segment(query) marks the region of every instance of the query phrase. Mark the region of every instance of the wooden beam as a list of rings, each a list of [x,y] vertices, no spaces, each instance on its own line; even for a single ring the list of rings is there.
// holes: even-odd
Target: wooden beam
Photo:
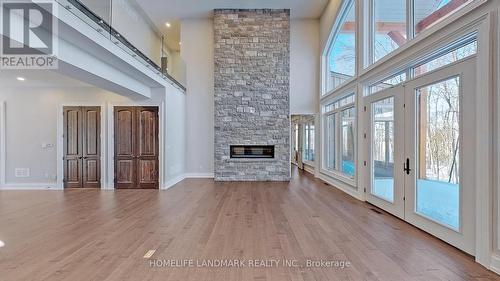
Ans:
[[[470,0],[451,0],[450,2],[434,12],[429,15],[418,23],[417,24],[415,28],[416,33],[418,33],[435,23],[442,18],[458,8]]]
[[[387,33],[393,31],[399,32],[402,33],[406,33],[406,24],[403,22],[377,22],[375,26],[376,29],[375,29],[377,33]],[[341,32],[347,33],[351,32],[354,33],[356,29],[356,25],[355,22],[346,22],[342,27]]]
[[[396,31],[391,31],[386,34],[399,46],[400,46],[406,43],[406,37],[403,36],[400,32]]]

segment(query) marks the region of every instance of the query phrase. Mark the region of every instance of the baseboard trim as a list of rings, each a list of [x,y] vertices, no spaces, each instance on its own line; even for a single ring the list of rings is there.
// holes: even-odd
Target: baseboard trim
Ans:
[[[313,175],[315,175],[315,167],[308,164],[304,163],[304,167],[303,165],[305,171]]]
[[[161,190],[166,190],[174,186],[178,183],[182,181],[186,178],[186,175],[184,174],[182,174],[168,181],[166,184]]]
[[[0,190],[64,190],[61,188],[57,187],[57,183],[7,183],[0,186]]]
[[[496,254],[493,254],[491,257],[491,259],[489,269],[497,274],[499,274],[500,276],[500,256]]]
[[[342,182],[343,181],[336,180],[328,176],[321,173],[320,174],[318,178],[336,188],[361,201],[365,201],[359,191]]]
[[[214,173],[186,173],[185,176],[185,178],[215,178]]]

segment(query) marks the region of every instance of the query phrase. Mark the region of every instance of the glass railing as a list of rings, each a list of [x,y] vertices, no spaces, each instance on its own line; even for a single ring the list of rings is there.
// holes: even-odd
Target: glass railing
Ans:
[[[162,61],[162,57],[167,55],[164,51],[166,47],[159,37],[158,42],[150,42],[149,56],[147,55],[136,46],[143,42],[138,41],[133,43],[126,38],[133,34],[126,36],[116,30],[127,30],[126,26],[113,25],[113,12],[123,12],[117,9],[124,10],[131,19],[139,20],[143,22],[148,22],[142,18],[138,11],[134,11],[134,6],[129,6],[123,7],[123,3],[127,3],[127,0],[120,0],[116,1],[110,0],[56,0],[63,8],[69,11],[84,22],[90,26],[103,36],[111,41],[141,63],[152,70],[158,75],[183,91],[185,91],[186,80],[185,78],[186,66],[184,61],[179,57],[168,57],[168,66],[164,65],[163,68],[159,65]],[[122,7],[114,6],[119,2]],[[123,22],[125,20],[119,19]]]

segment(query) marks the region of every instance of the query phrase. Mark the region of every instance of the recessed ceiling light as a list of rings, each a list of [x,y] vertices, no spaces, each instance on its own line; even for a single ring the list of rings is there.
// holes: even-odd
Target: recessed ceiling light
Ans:
[[[179,42],[179,45],[182,45],[182,42]]]
[[[4,242],[0,240],[0,248],[5,246],[5,243]]]
[[[170,28],[171,26],[172,25],[168,22],[166,22],[166,26]]]
[[[23,77],[17,77],[16,79],[19,81],[24,81],[27,80]]]

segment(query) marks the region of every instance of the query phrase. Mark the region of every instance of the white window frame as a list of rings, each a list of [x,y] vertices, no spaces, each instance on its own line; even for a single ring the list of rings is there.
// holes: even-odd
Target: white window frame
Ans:
[[[357,93],[357,87],[350,87],[340,94],[325,100],[321,104],[322,113],[321,118],[321,126],[322,128],[320,136],[322,161],[320,163],[320,171],[321,173],[337,180],[339,180],[348,185],[353,189],[357,189],[358,165],[358,108],[357,106],[359,97]],[[341,171],[342,143],[343,142],[339,141],[342,136],[341,132],[342,128],[341,123],[342,120],[341,115],[343,111],[354,107],[356,116],[354,124],[355,135],[354,142],[354,166],[356,167],[356,171],[354,177],[351,177]],[[335,166],[334,170],[330,170],[326,167],[324,159],[323,159],[327,150],[327,141],[328,135],[325,129],[327,125],[326,118],[331,114],[336,114],[335,127]],[[348,104],[326,112],[323,110],[326,106],[339,101],[354,94],[355,101]]]
[[[349,84],[353,81],[357,79],[358,69],[358,60],[359,62],[358,54],[359,46],[362,44],[357,35],[359,29],[358,18],[359,5],[356,0],[344,0],[341,5],[338,14],[337,18],[330,32],[330,34],[322,54],[321,62],[322,66],[321,77],[322,77],[321,90],[320,94],[322,97],[327,96],[343,87],[344,86]],[[330,66],[329,61],[330,50],[336,40],[344,21],[354,4],[356,18],[355,23],[355,62],[354,60],[355,68],[354,75],[336,87],[332,89],[328,89],[328,79]]]
[[[371,93],[371,87],[372,87],[386,80],[403,73],[406,73],[406,80],[399,84],[392,86],[395,87],[404,84],[419,76],[415,75],[414,70],[416,68],[423,64],[427,63],[444,55],[454,51],[475,41],[479,43],[478,34],[477,30],[474,31],[466,32],[461,36],[456,36],[457,39],[445,42],[434,48],[432,52],[428,52],[425,56],[421,56],[407,64],[403,68],[397,67],[394,70],[383,76],[374,76],[376,77],[362,83],[363,85],[363,97],[378,94],[376,93]],[[458,60],[425,73],[423,75],[437,71],[447,67],[452,64],[461,62],[477,55],[477,53]]]
[[[364,0],[362,3],[366,9],[366,11],[364,19],[368,19],[364,25],[365,31],[366,29],[365,35],[364,46],[366,46],[365,56],[363,60],[364,64],[364,69],[374,64],[388,56],[393,53],[413,39],[412,33],[413,31],[413,0],[406,0],[406,29],[407,39],[405,43],[401,46],[386,55],[378,60],[374,62],[374,54],[375,16],[375,11],[373,2],[377,0]]]
[[[365,123],[360,119],[362,99],[362,92],[373,83],[407,69],[427,55],[453,41],[468,34],[474,30],[478,31],[478,52],[476,56],[477,64],[483,66],[478,68],[477,79],[477,101],[476,108],[480,110],[477,122],[476,143],[477,154],[474,160],[476,164],[476,186],[484,186],[489,188],[480,189],[476,195],[476,261],[486,267],[500,272],[500,254],[492,252],[493,233],[486,230],[495,228],[500,229],[500,224],[494,224],[491,211],[493,206],[489,199],[492,186],[491,176],[487,166],[493,155],[489,149],[488,142],[494,136],[483,124],[492,122],[492,111],[488,106],[493,85],[491,80],[493,63],[492,58],[495,35],[500,37],[500,31],[494,32],[495,27],[493,23],[497,21],[497,16],[500,10],[491,0],[474,0],[420,33],[419,35],[375,63],[366,67],[362,65],[367,57],[367,29],[365,29],[367,9],[363,4],[357,4],[358,20],[357,74],[355,79],[328,93],[323,88],[320,93],[320,105],[318,109],[321,114],[323,106],[336,97],[341,95],[351,88],[358,88],[357,100],[358,112],[357,128],[358,136],[358,144],[362,141]],[[361,164],[365,159],[361,154],[365,147],[357,145],[358,156],[357,173],[357,190],[352,189],[339,178],[331,173],[327,173],[320,167],[318,176],[323,180],[333,185],[354,197],[362,200],[366,199],[362,188],[366,185],[363,178],[367,175]],[[321,69],[321,87],[325,86],[323,77],[325,66],[323,53]],[[324,130],[320,124],[320,142],[324,140]],[[330,44],[323,44],[323,52]],[[316,156],[321,156],[324,148],[320,144],[321,153]],[[500,235],[496,234],[496,240],[500,241]],[[322,114],[319,123],[323,122]],[[500,195],[496,201],[500,203]],[[500,242],[496,243],[500,250]],[[413,22],[408,24],[413,27]],[[410,75],[408,80],[412,79]]]
[[[313,156],[314,154],[314,161],[308,160],[310,159],[306,159],[306,155],[304,150],[307,149],[310,149],[311,140],[310,139],[310,130],[307,129],[308,126],[313,125],[314,127],[314,134],[316,134],[316,127],[315,120],[311,119],[306,121],[298,128],[302,127],[304,129],[302,130],[303,142],[302,150],[301,152],[303,156],[303,163],[304,163],[310,166],[314,167],[317,156],[317,149],[315,143],[314,144],[314,151]],[[306,148],[306,138],[307,140],[308,147]]]
[[[372,71],[387,63],[416,45],[423,41],[424,41],[437,32],[445,28],[452,23],[462,18],[479,7],[488,2],[488,0],[478,0],[470,1],[462,7],[440,19],[434,24],[415,36],[413,34],[414,27],[413,18],[413,0],[407,0],[407,7],[408,27],[410,31],[407,42],[397,49],[377,61],[372,64],[371,36],[372,38],[371,30],[373,15],[371,1],[373,0],[363,0],[361,5],[357,5],[364,7],[359,7],[363,13],[364,17],[360,19],[362,28],[363,40],[363,50],[359,52],[365,56],[362,58],[357,58],[362,60],[362,67],[358,72],[360,76]]]
[[[375,19],[375,12],[373,2],[377,0],[364,0],[362,3],[366,9],[364,20],[367,19],[363,26],[366,31],[363,45],[366,46],[363,69],[365,69],[384,60],[391,55],[407,45],[411,42],[420,37],[431,32],[427,32],[428,29],[433,30],[435,26],[440,26],[460,10],[464,10],[468,8],[473,8],[478,4],[475,2],[484,2],[483,0],[477,1],[470,1],[463,6],[437,20],[434,24],[423,30],[418,34],[415,34],[414,0],[406,0],[406,30],[407,40],[403,45],[376,61],[374,61],[374,44],[375,25],[374,27]]]

